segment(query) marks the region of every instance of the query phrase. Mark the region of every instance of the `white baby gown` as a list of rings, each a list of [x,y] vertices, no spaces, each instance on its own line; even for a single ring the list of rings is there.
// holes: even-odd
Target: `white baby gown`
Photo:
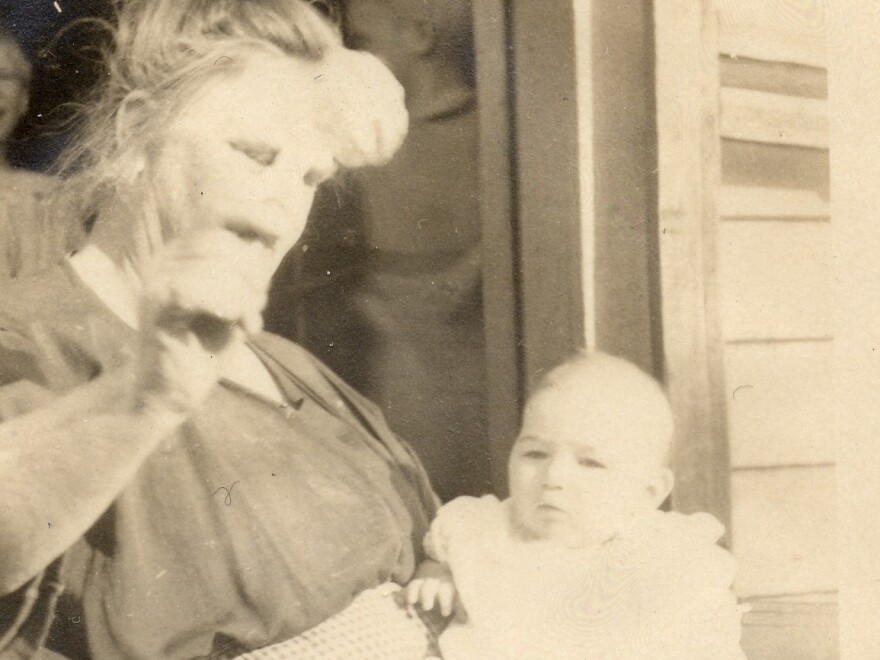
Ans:
[[[656,511],[645,514],[615,538],[593,549],[569,548],[548,542],[522,540],[511,528],[508,503],[491,496],[459,498],[442,507],[425,542],[430,555],[449,567],[468,618],[466,622],[454,621],[439,638],[444,660],[496,660],[550,658],[561,660],[745,660],[739,644],[741,614],[730,588],[735,570],[731,555],[716,544],[724,530],[720,523],[708,514],[686,515]]]

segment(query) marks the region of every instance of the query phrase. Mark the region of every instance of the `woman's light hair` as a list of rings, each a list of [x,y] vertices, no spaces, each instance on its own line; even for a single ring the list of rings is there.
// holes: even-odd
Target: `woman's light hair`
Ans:
[[[60,161],[57,169],[62,175],[79,174],[71,179],[73,189],[66,198],[77,202],[79,216],[86,219],[118,193],[118,187],[131,167],[131,159],[145,150],[185,102],[211,77],[235,69],[245,54],[260,50],[277,52],[310,60],[321,60],[326,52],[341,46],[339,31],[305,0],[118,0],[117,24],[112,45],[105,51],[106,79],[83,108],[79,134]],[[136,106],[145,104],[147,111],[131,112]],[[119,132],[122,124],[127,130]]]

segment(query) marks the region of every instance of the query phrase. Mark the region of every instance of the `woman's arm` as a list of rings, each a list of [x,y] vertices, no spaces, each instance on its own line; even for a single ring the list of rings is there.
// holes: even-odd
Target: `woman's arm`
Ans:
[[[0,424],[0,593],[12,592],[36,575],[82,536],[108,507],[157,444],[172,433],[187,417],[181,409],[137,406],[134,369],[121,367],[53,400],[33,411]]]
[[[103,373],[91,381],[43,403],[37,409],[0,424],[0,594],[12,592],[33,577],[80,538],[106,510],[158,444],[173,433],[201,405],[218,380],[226,353],[244,340],[244,327],[259,329],[259,313],[270,273],[263,275],[264,265],[253,266],[253,274],[226,258],[235,237],[206,234],[198,239],[167,246],[141,296],[139,341],[130,364]],[[230,276],[218,284],[216,274],[225,270]],[[10,337],[12,344],[28,344]],[[24,380],[8,387],[24,386]]]

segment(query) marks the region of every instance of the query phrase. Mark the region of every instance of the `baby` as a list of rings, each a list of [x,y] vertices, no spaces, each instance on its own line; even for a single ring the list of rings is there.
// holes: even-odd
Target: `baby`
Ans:
[[[501,502],[493,496],[457,498],[441,509],[424,543],[430,558],[406,589],[409,603],[450,615],[455,601],[456,616],[438,639],[445,660],[483,660],[508,658],[698,660],[745,660],[739,644],[741,616],[730,588],[734,569],[732,557],[715,543],[725,531],[709,514],[684,515],[657,510],[674,485],[667,463],[673,431],[672,411],[660,386],[636,367],[620,359],[594,352],[580,354],[548,374],[527,403],[522,429],[509,458],[510,498]]]

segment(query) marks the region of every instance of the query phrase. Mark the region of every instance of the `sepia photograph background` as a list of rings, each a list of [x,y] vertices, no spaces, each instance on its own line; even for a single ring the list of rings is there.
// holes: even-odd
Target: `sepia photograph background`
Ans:
[[[742,646],[750,660],[880,658],[880,628],[873,613],[879,548],[876,537],[877,356],[878,242],[880,98],[880,17],[870,3],[797,0],[456,0],[422,9],[445,39],[433,58],[418,58],[419,40],[369,37],[384,31],[369,13],[343,18],[348,45],[380,55],[406,88],[411,124],[405,147],[389,165],[343,176],[322,188],[310,228],[276,274],[265,319],[269,329],[301,343],[381,407],[392,428],[413,444],[444,501],[463,494],[505,493],[506,460],[529,385],[578,347],[593,347],[629,359],[665,383],[678,423],[673,465],[677,484],[667,505],[673,510],[712,512],[728,529],[724,541],[737,560],[736,596],[746,606]],[[3,0],[4,19],[36,66],[29,106],[8,155],[14,166],[45,172],[71,135],[73,108],[102,74],[96,57],[102,30],[77,19],[113,16],[104,0]]]

